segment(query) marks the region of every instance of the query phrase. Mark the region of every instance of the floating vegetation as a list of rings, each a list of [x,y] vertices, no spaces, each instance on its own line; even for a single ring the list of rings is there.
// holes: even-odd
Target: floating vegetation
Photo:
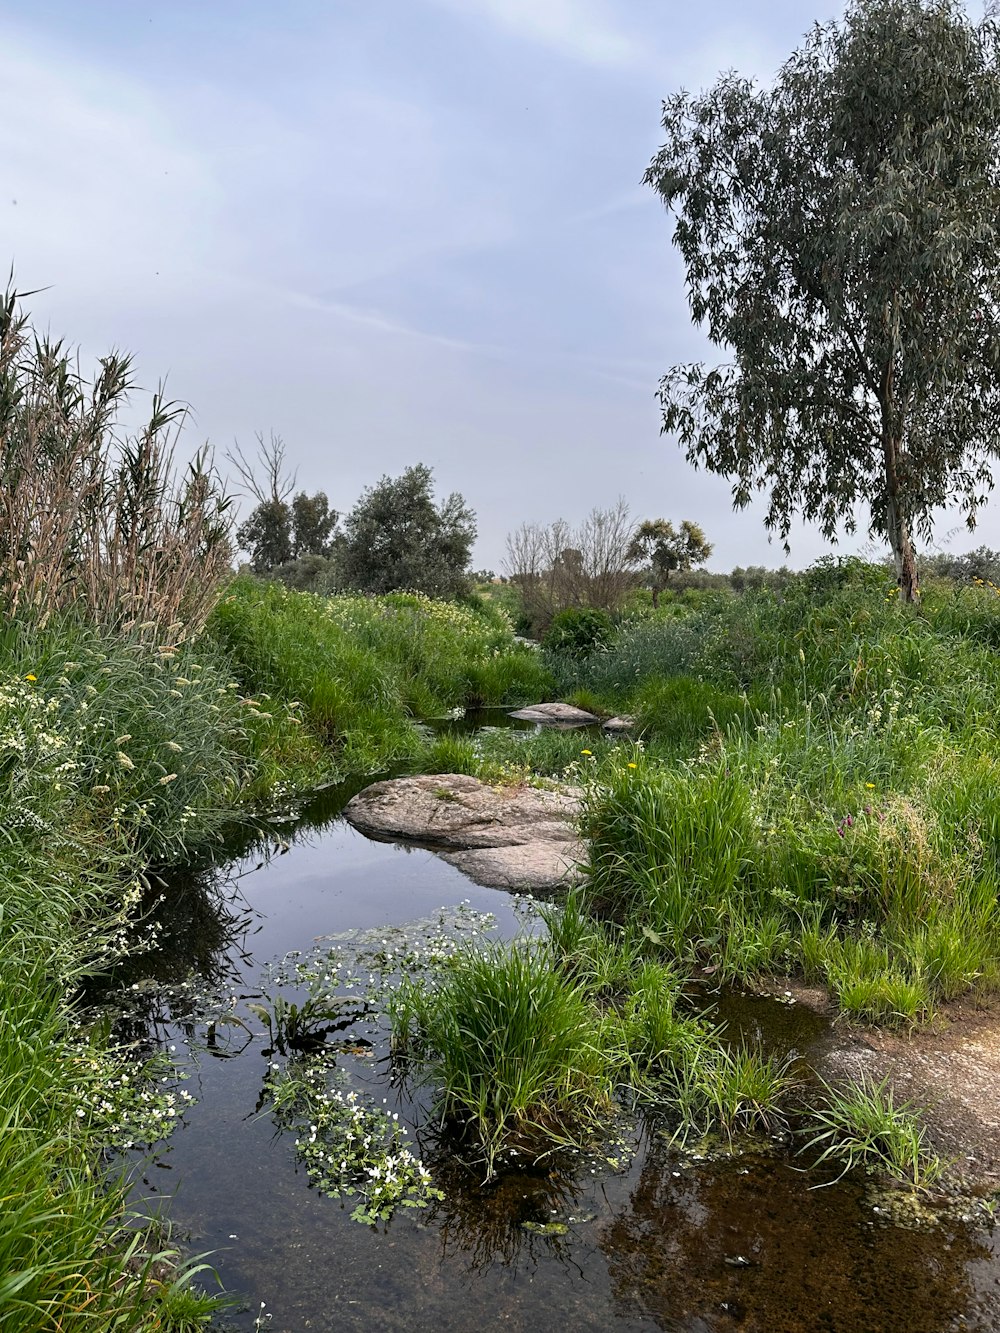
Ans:
[[[366,1104],[356,1091],[334,1085],[342,1075],[327,1058],[272,1066],[264,1088],[277,1129],[295,1132],[295,1152],[304,1165],[311,1184],[329,1197],[357,1197],[358,1201],[351,1214],[353,1220],[371,1225],[389,1220],[397,1207],[421,1208],[444,1195],[434,1185],[429,1171],[404,1143],[408,1130],[400,1124],[398,1115]]]

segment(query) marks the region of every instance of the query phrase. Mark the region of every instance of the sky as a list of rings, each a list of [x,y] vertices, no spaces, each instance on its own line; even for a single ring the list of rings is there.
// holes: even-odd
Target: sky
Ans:
[[[119,346],[134,353],[139,384],[191,404],[182,450],[210,442],[219,458],[236,442],[252,453],[256,432],[281,434],[302,489],[322,489],[343,513],[366,487],[419,461],[433,468],[439,497],[458,489],[479,516],[474,566],[502,569],[506,534],[523,522],[578,521],[624,496],[634,517],[700,521],[716,548],[710,567],[784,563],[784,551],[766,538],[762,503],[734,515],[727,481],[693,469],[661,429],[655,386],[672,363],[718,356],[691,323],[667,214],[640,178],[660,141],[660,101],[682,87],[697,91],[729,67],[766,81],[814,21],[835,16],[840,0],[281,0],[174,0],[156,5],[128,0],[0,0],[0,267],[13,265],[19,289],[45,288],[28,301],[36,325],[68,339],[90,357]],[[957,550],[1000,543],[995,505],[971,538],[943,517],[938,542]],[[801,567],[830,549],[815,529],[793,528],[790,563]],[[867,549],[863,532],[839,549]]]

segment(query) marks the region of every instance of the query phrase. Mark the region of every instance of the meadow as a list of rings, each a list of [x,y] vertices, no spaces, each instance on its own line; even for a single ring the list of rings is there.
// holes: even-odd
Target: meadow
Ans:
[[[931,585],[918,612],[898,605],[880,568],[851,563],[821,566],[782,585],[627,612],[608,641],[590,653],[537,650],[514,640],[509,616],[484,598],[445,604],[414,594],[325,598],[242,577],[223,587],[200,632],[188,635],[149,624],[104,626],[71,607],[11,617],[0,637],[2,802],[0,980],[7,1015],[0,1066],[7,1091],[0,1188],[20,1204],[4,1234],[0,1305],[6,1328],[187,1328],[213,1309],[167,1235],[127,1216],[118,1148],[154,1143],[183,1110],[184,1090],[119,1049],[80,1002],[84,981],[155,945],[149,871],[211,858],[227,831],[340,776],[391,771],[470,771],[507,783],[552,778],[582,787],[590,873],[580,889],[545,910],[547,931],[530,941],[459,952],[439,978],[406,981],[389,1004],[395,1057],[488,1169],[592,1141],[625,1103],[664,1117],[676,1136],[796,1129],[815,1156],[878,1166],[922,1188],[941,1173],[915,1114],[883,1086],[803,1088],[796,1070],[756,1048],[732,1044],[691,1001],[690,979],[709,968],[718,983],[749,984],[787,974],[825,985],[844,1016],[880,1023],[920,1024],[958,994],[995,991],[999,978],[1000,793],[996,754],[1000,594],[991,586]],[[430,736],[417,723],[474,705],[521,703],[548,695],[636,717],[633,737],[509,731]]]
[[[10,1201],[0,1244],[0,1321],[11,1330],[197,1329],[216,1309],[161,1221],[128,1214],[125,1156],[163,1139],[189,1098],[172,1068],[117,1046],[107,1022],[85,1002],[90,985],[156,944],[157,871],[221,856],[226,837],[335,780],[391,771],[472,772],[496,782],[566,781],[582,788],[590,875],[528,941],[456,953],[437,977],[405,980],[388,1004],[395,1056],[487,1169],[592,1140],[626,1103],[665,1117],[677,1137],[710,1130],[783,1132],[802,1105],[796,1072],[763,1051],[731,1044],[690,1001],[689,978],[708,969],[722,983],[790,973],[826,986],[842,1013],[863,1021],[916,1025],[960,993],[996,990],[999,978],[1000,785],[997,780],[1000,593],[989,583],[930,582],[919,609],[900,606],[880,567],[826,561],[806,574],[664,598],[656,612],[637,595],[621,618],[570,614],[542,649],[517,640],[513,607],[488,590],[452,603],[411,592],[323,597],[232,573],[226,496],[205,455],[178,474],[171,460],[178,411],[155,397],[149,422],[132,436],[115,433],[116,412],[132,385],[128,358],[109,356],[87,386],[61,344],[34,338],[10,296],[0,306],[0,476],[7,502],[0,526],[0,823],[1,1197]],[[813,1089],[804,1132],[816,1156],[883,1165],[917,1185],[939,1171],[914,1115],[883,1086]],[[636,718],[631,739],[547,732],[434,733],[420,723],[478,708],[558,698]],[[294,1119],[312,1106],[308,1087],[276,1087],[275,1107]]]

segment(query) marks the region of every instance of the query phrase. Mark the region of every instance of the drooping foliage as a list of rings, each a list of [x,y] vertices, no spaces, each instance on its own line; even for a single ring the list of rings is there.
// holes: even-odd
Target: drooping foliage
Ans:
[[[904,599],[918,592],[912,534],[928,535],[934,511],[945,503],[960,505],[971,528],[990,488],[1000,433],[1000,72],[996,23],[973,23],[957,0],[854,0],[841,21],[816,26],[767,88],[729,72],[700,95],[676,94],[663,105],[666,140],[645,175],[676,218],[674,240],[684,258],[691,315],[730,360],[720,366],[677,365],[661,383],[664,431],[676,434],[690,461],[732,479],[734,505],[742,508],[759,489],[768,492],[767,522],[787,541],[793,514],[800,513],[833,539],[841,527],[853,531],[859,508],[868,508],[871,530],[890,542]]]

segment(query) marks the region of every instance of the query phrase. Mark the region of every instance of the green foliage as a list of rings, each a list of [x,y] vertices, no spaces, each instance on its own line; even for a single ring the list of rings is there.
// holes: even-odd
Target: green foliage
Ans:
[[[475,516],[458,493],[452,493],[437,507],[433,501],[433,471],[423,464],[416,464],[394,479],[384,476],[376,486],[367,488],[345,521],[342,572],[344,586],[375,595],[400,589],[423,592],[434,596],[451,597],[466,590],[469,558],[476,531]]]
[[[920,1114],[909,1102],[897,1105],[891,1085],[885,1080],[874,1084],[863,1076],[857,1083],[836,1088],[823,1084],[825,1102],[812,1110],[806,1132],[811,1135],[802,1149],[807,1152],[820,1148],[818,1163],[830,1160],[842,1163],[844,1172],[858,1168],[886,1175],[916,1189],[926,1189],[941,1176],[946,1164],[928,1148],[926,1128],[921,1123]]]
[[[272,497],[261,500],[235,532],[239,547],[249,552],[251,568],[258,574],[268,573],[282,566],[304,562],[308,557],[327,562],[334,552],[338,513],[330,508],[326,494],[321,491],[311,496],[300,490],[291,501]]]
[[[998,439],[1000,334],[995,312],[1000,284],[1000,185],[995,168],[1000,144],[1000,66],[995,22],[973,23],[957,0],[853,0],[842,20],[816,26],[771,83],[761,88],[731,72],[699,96],[677,93],[664,104],[665,141],[645,177],[676,216],[674,239],[684,259],[692,317],[727,354],[727,366],[684,365],[671,368],[660,385],[665,430],[677,435],[690,460],[732,479],[735,505],[743,507],[757,489],[769,490],[768,523],[786,539],[796,510],[831,537],[866,504],[874,531],[890,540],[904,598],[917,591],[911,532],[929,533],[932,512],[945,503],[960,503],[971,525],[987,490]]]
[[[551,684],[534,651],[516,643],[506,618],[402,592],[377,599],[362,597],[320,597],[244,578],[237,580],[214,614],[210,630],[232,658],[244,688],[300,703],[305,724],[335,746],[344,772],[371,772],[417,754],[422,745],[411,716],[440,716],[464,704],[496,704],[534,697]]]
[[[648,565],[653,607],[658,607],[660,593],[666,588],[671,574],[677,571],[686,572],[708,560],[713,549],[700,526],[689,520],[683,520],[678,531],[668,519],[645,520],[635,530],[628,549],[628,557],[633,563]]]
[[[296,1130],[295,1148],[312,1185],[330,1198],[356,1197],[352,1220],[372,1225],[388,1220],[397,1208],[422,1208],[443,1195],[433,1185],[429,1172],[407,1147],[397,1117],[363,1103],[355,1093],[334,1086],[335,1069],[322,1062],[288,1064],[270,1074],[267,1081],[267,1095],[277,1128]]]
[[[104,841],[104,829],[89,827],[85,811],[71,798],[74,780],[54,725],[32,733],[33,704],[25,704],[20,719],[7,715],[4,740],[19,736],[30,741],[29,761],[41,761],[42,772],[26,775],[27,783],[6,781],[0,795],[0,813],[6,832],[0,851],[0,1011],[0,1196],[4,1201],[4,1224],[0,1231],[0,1325],[17,1333],[34,1333],[38,1328],[141,1330],[168,1322],[173,1290],[185,1277],[175,1255],[151,1251],[149,1231],[136,1226],[126,1207],[127,1180],[101,1165],[106,1149],[156,1141],[166,1135],[187,1095],[163,1085],[164,1068],[142,1065],[134,1053],[110,1050],[100,1032],[74,1030],[70,1000],[85,975],[114,964],[128,949],[144,947],[134,919],[142,895],[137,873],[143,861]],[[59,751],[60,762],[45,771],[46,754]],[[158,1275],[165,1265],[173,1275],[169,1291]],[[217,1308],[218,1302],[204,1297],[199,1309]]]
[[[615,1069],[623,1056],[616,1044],[618,1034],[591,1005],[585,987],[565,974],[542,946],[524,944],[461,954],[435,988],[413,982],[403,984],[392,1013],[395,1049],[422,1067],[422,1076],[437,1089],[441,1114],[467,1128],[491,1174],[499,1156],[514,1149],[536,1158],[559,1144],[580,1143],[597,1128],[610,1109]]]
[[[266,499],[259,502],[236,530],[236,541],[241,548],[249,553],[251,568],[258,573],[264,573],[276,566],[292,561],[291,512],[286,502],[278,499]]]
[[[614,635],[614,624],[608,612],[592,608],[567,608],[555,614],[541,640],[543,647],[550,652],[576,657],[582,656],[608,645]]]

